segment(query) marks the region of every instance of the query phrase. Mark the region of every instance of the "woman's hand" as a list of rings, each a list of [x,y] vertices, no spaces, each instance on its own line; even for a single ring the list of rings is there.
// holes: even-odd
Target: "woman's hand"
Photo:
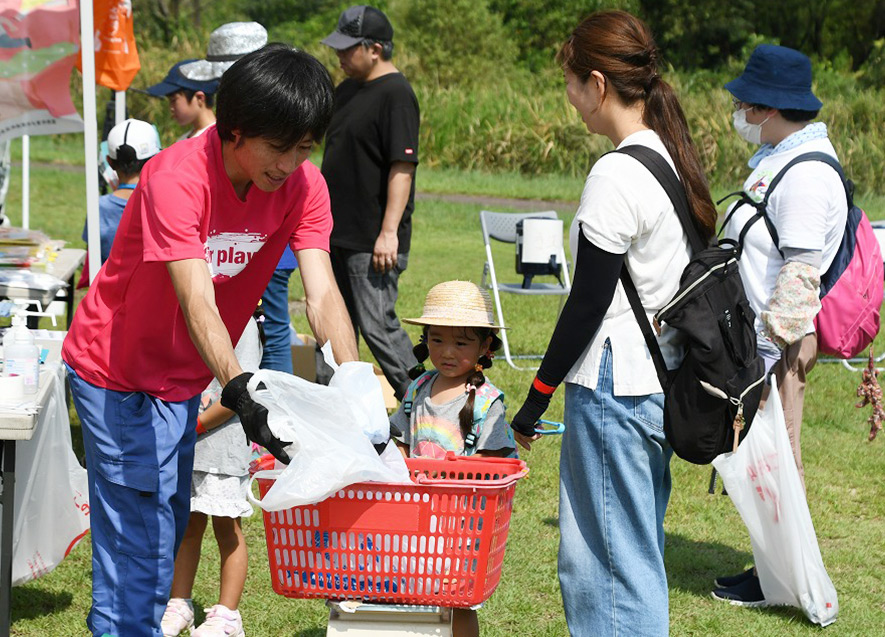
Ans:
[[[510,424],[517,442],[526,450],[530,450],[532,442],[541,437],[535,430],[538,421],[549,406],[554,388],[545,385],[536,380],[530,388],[525,401]],[[542,392],[535,385],[539,384],[544,388],[550,392]]]
[[[540,438],[541,434],[536,433],[532,436],[525,436],[517,431],[514,431],[514,437],[517,443],[526,450],[530,452],[532,443]]]

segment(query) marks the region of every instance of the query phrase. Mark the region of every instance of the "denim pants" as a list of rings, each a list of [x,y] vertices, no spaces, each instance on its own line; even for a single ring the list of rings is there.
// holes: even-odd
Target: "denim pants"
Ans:
[[[265,341],[260,368],[293,373],[290,328],[290,318],[288,304],[289,281],[293,270],[277,268],[274,272],[262,297],[262,303],[265,319],[263,324],[265,336]]]
[[[663,521],[671,487],[669,462],[672,452],[663,434],[663,393],[644,396],[615,396],[613,392],[612,351],[608,342],[603,352],[596,391],[576,384],[566,384],[565,405],[566,430],[562,442],[560,473],[560,540],[558,571],[569,633],[577,637],[659,637],[668,635],[668,590],[663,558],[664,550]]]
[[[376,272],[372,265],[372,253],[355,251],[332,246],[331,258],[334,274],[354,326],[357,337],[361,334],[393,389],[397,399],[401,401],[410,381],[407,371],[418,363],[412,352],[413,345],[400,323],[395,310],[398,293],[398,278],[407,268],[408,254],[398,254],[397,265],[386,273]]]
[[[83,380],[67,367],[73,400],[81,422],[86,455],[90,509],[92,556],[92,606],[86,622],[93,635],[110,635],[118,637],[162,637],[160,623],[169,596],[176,553],[183,537],[190,513],[190,490],[196,434],[194,426],[200,395],[183,402],[167,402],[141,392],[128,393],[102,389]]]

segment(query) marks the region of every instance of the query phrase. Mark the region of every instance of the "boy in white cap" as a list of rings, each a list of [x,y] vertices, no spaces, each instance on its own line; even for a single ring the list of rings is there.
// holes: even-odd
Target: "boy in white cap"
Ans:
[[[108,136],[108,162],[119,178],[119,184],[113,192],[99,198],[99,215],[101,255],[102,265],[107,259],[124,209],[138,181],[143,167],[150,158],[160,152],[161,148],[159,136],[154,126],[141,120],[128,119],[112,128]],[[82,239],[87,242],[87,224],[84,224]]]

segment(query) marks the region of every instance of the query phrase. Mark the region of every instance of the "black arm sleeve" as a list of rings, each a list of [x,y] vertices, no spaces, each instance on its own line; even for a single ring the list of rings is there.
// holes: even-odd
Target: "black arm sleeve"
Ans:
[[[537,376],[543,383],[553,386],[559,385],[574,364],[583,353],[597,331],[612,301],[626,255],[605,252],[590,242],[581,231],[578,241],[578,251],[572,289],[555,328]]]

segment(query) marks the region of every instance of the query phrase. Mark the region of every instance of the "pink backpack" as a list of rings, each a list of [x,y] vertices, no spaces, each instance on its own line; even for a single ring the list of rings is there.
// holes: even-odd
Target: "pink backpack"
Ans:
[[[821,308],[814,321],[820,352],[841,358],[851,358],[861,353],[872,343],[880,328],[880,310],[883,298],[883,259],[877,238],[865,213],[854,204],[849,193],[849,210],[845,233],[833,263],[821,280]]]
[[[845,231],[833,262],[821,278],[820,294],[822,307],[814,321],[820,351],[826,354],[847,359],[858,355],[870,345],[879,331],[885,269],[879,243],[867,216],[853,201],[854,184],[845,178],[841,165],[833,156],[820,152],[811,152],[800,155],[789,162],[773,179],[762,203],[763,210],[775,186],[786,171],[795,164],[805,161],[820,161],[829,165],[837,171],[845,187],[848,209]],[[777,236],[766,217],[766,222],[777,245]]]

